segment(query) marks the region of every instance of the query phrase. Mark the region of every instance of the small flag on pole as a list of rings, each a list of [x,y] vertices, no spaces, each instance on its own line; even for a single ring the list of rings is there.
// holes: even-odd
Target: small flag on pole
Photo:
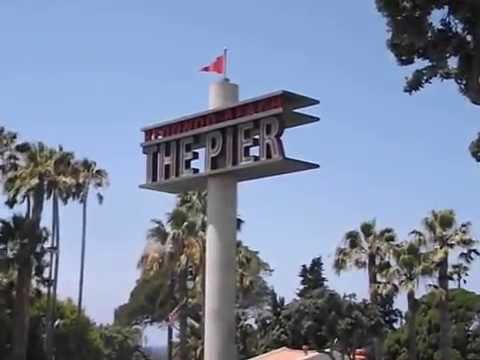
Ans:
[[[203,72],[212,72],[224,75],[225,78],[226,76],[227,64],[227,49],[225,49],[223,55],[216,57],[216,58],[213,62],[208,65],[201,68],[200,71]]]

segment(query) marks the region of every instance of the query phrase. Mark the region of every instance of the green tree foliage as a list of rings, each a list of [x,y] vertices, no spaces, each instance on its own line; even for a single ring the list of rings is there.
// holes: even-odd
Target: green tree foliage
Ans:
[[[74,360],[87,359],[98,360],[102,359],[103,353],[103,345],[93,322],[84,315],[77,313],[77,309],[72,301],[69,299],[64,302],[59,302],[55,311],[56,315],[54,330],[54,350],[55,358],[61,360]],[[34,310],[37,314],[45,314],[47,310],[46,301],[41,301]]]
[[[139,346],[138,342],[139,336],[138,330],[130,327],[110,326],[105,327],[101,327],[98,329],[99,337],[103,346],[103,350],[102,359],[107,360],[134,360],[134,355],[139,352]]]
[[[480,329],[479,325],[480,313],[480,295],[474,293],[463,289],[458,289],[450,291],[448,304],[451,317],[451,321],[453,325],[451,330],[452,344],[453,345],[451,359],[474,360],[479,359],[480,341]],[[419,299],[419,307],[417,312],[416,327],[416,338],[418,350],[418,360],[426,360],[439,359],[441,355],[440,348],[440,318],[438,314],[438,297],[436,293],[430,293]],[[408,359],[407,355],[408,343],[407,332],[407,324],[398,330],[391,333],[386,340],[386,359],[391,360],[404,360]]]
[[[202,353],[204,278],[206,219],[206,193],[194,192],[180,195],[177,199],[176,207],[169,213],[165,224],[160,220],[153,220],[153,226],[147,231],[147,243],[138,264],[142,274],[130,295],[129,302],[116,309],[115,320],[117,324],[163,324],[174,309],[179,309],[178,320],[180,324],[178,354],[181,359],[191,356],[201,359]],[[252,320],[253,310],[261,308],[268,300],[270,290],[265,279],[271,272],[269,265],[261,259],[258,253],[238,240],[237,245],[237,306],[239,311],[238,320],[246,326],[239,326],[239,332],[248,330],[248,325]],[[187,279],[192,287],[187,289]],[[239,229],[243,222],[238,220]]]
[[[472,237],[470,229],[472,224],[466,222],[458,225],[454,210],[446,209],[448,210],[432,211],[430,215],[423,220],[423,231],[412,231],[420,243],[425,243],[432,249],[430,257],[433,268],[437,277],[437,284],[433,286],[438,297],[438,313],[440,320],[440,347],[442,360],[449,360],[452,356],[451,351],[452,347],[450,314],[447,301],[449,293],[449,287],[450,253],[457,251],[462,251],[467,254],[475,250],[476,240]]]
[[[98,326],[84,314],[79,314],[72,300],[69,299],[57,302],[55,312],[57,316],[54,329],[54,355],[57,360],[132,360],[133,355],[139,350],[138,341],[139,337],[138,330],[131,327],[107,326]],[[46,327],[45,320],[47,308],[47,300],[44,294],[37,292],[31,298],[32,305],[31,309],[28,347],[26,352],[28,360],[47,360],[45,349],[45,343]],[[8,359],[12,348],[11,319],[8,315],[12,310],[12,304],[5,306],[7,312],[0,312],[0,324],[5,326],[0,326],[0,351],[1,359]],[[13,297],[13,286],[9,285],[10,297]]]
[[[0,301],[0,322],[4,323],[5,328],[0,331],[0,344],[4,343],[0,352],[11,352],[14,333],[8,330],[13,328],[19,317],[18,312],[19,306],[15,304],[18,298],[13,295],[18,292],[20,287],[24,292],[28,290],[23,301],[31,302],[33,297],[38,294],[38,289],[32,289],[31,283],[33,279],[40,286],[45,265],[43,259],[45,252],[44,246],[48,238],[47,229],[37,229],[32,220],[20,215],[14,215],[10,220],[0,219],[0,249],[2,250],[0,278],[1,283],[0,290],[2,297]],[[37,348],[41,342],[38,338],[37,333],[34,329],[38,327],[39,318],[33,318],[34,322],[30,324],[30,314],[27,323],[27,339],[21,339],[25,341],[29,339],[33,341],[29,348]],[[29,280],[27,288],[25,282],[19,285],[19,278],[21,273],[20,268],[30,272],[23,272]],[[24,356],[28,355],[26,351],[21,351]],[[35,278],[31,278],[32,271]]]
[[[380,278],[383,271],[390,266],[389,258],[391,253],[391,250],[396,240],[396,234],[392,228],[377,229],[375,219],[361,224],[359,230],[352,230],[347,232],[344,237],[342,245],[337,248],[335,256],[334,268],[338,275],[350,268],[362,270],[367,270],[368,276],[368,286],[370,302],[378,306],[383,302],[385,306],[390,304],[384,300],[384,291],[380,291],[385,283]],[[375,355],[378,360],[382,360],[383,344],[383,335],[379,333],[375,342]],[[391,308],[391,299],[387,299],[390,303]],[[386,308],[387,312],[390,309]]]
[[[458,259],[456,263],[452,264],[451,268],[449,272],[449,277],[451,281],[455,281],[459,290],[462,286],[467,284],[467,279],[469,276],[472,263],[480,256],[480,252],[477,248],[473,247],[469,247],[464,251],[460,252]]]
[[[321,255],[312,259],[309,265],[302,265],[299,275],[300,279],[300,288],[297,293],[297,296],[301,298],[307,296],[317,289],[323,288],[327,285],[327,280],[324,275],[324,266]]]
[[[389,282],[395,285],[395,291],[402,290],[406,291],[407,295],[407,303],[408,309],[407,316],[408,356],[409,360],[417,360],[416,331],[416,316],[418,308],[418,302],[416,296],[416,291],[421,279],[426,276],[431,276],[434,272],[434,270],[431,257],[433,253],[423,250],[426,244],[421,240],[424,238],[416,236],[413,240],[398,244],[392,250],[395,263],[387,272],[386,276]]]
[[[257,354],[265,353],[271,350],[285,346],[289,343],[288,336],[285,325],[283,314],[286,308],[285,298],[281,297],[272,288],[269,300],[266,306],[258,315],[255,322],[256,328],[256,336],[257,340],[256,349]]]
[[[255,325],[247,327],[248,333],[257,333],[247,338],[251,344],[255,344],[251,339],[256,337],[256,354],[260,354],[284,346],[300,349],[306,345],[310,348],[322,352],[328,349],[335,350],[352,357],[355,348],[372,346],[372,338],[380,334],[386,325],[383,319],[379,306],[371,304],[365,301],[357,302],[354,295],[342,296],[326,286],[326,279],[323,275],[323,264],[319,257],[313,259],[310,266],[303,265],[299,274],[301,286],[297,297],[287,304],[284,298],[280,297],[272,290],[268,305],[261,310],[256,318]]]
[[[470,143],[469,150],[472,157],[478,162],[480,162],[480,133],[478,133],[476,138]]]
[[[151,324],[163,322],[173,306],[169,299],[171,295],[169,292],[169,283],[170,279],[168,274],[158,272],[155,276],[145,277],[140,277],[130,294],[128,302],[118,307],[115,311],[115,324],[126,326],[138,324]]]
[[[404,91],[411,94],[420,90],[437,79],[442,81],[449,80],[454,82],[462,95],[475,105],[480,105],[480,5],[477,1],[449,0],[376,0],[377,7],[380,13],[386,18],[389,37],[386,45],[394,55],[401,66],[412,66],[416,69],[407,79]],[[471,143],[469,149],[472,156],[476,161],[480,163],[480,134]]]
[[[445,0],[376,0],[377,7],[381,14],[386,18],[389,35],[388,46],[401,66],[408,66],[412,65],[416,67],[412,75],[408,78],[405,88],[405,92],[412,93],[420,90],[435,79],[454,81],[461,93],[473,103],[480,106],[480,4],[476,1]]]
[[[32,143],[27,142],[19,143],[16,134],[0,127],[0,182],[8,207],[24,206],[25,216],[15,215],[10,222],[3,220],[1,226],[3,231],[0,251],[6,251],[15,275],[15,298],[12,325],[14,330],[12,335],[14,360],[26,360],[30,330],[30,298],[35,277],[42,278],[44,269],[48,266],[48,284],[54,288],[52,294],[49,287],[47,298],[52,298],[50,309],[47,313],[47,328],[51,329],[56,296],[58,268],[58,255],[54,258],[52,250],[48,263],[44,258],[45,231],[42,227],[42,218],[46,201],[52,200],[53,209],[52,244],[55,249],[59,249],[58,205],[59,201],[66,203],[80,198],[78,189],[82,188],[83,182],[75,162],[73,153],[64,151],[62,147],[52,148],[40,142]],[[10,228],[10,241],[5,240]],[[49,329],[47,339],[51,338]]]
[[[343,305],[341,296],[329,289],[320,289],[306,298],[298,298],[289,303],[282,315],[288,339],[288,345],[294,348],[301,348],[304,344],[314,349],[324,349],[330,345],[329,340],[335,338],[338,321],[343,317]]]
[[[337,351],[352,356],[355,349],[362,347],[372,347],[372,338],[381,331],[385,325],[382,320],[377,307],[365,301],[356,303],[354,295],[342,296],[326,287],[316,290],[307,297],[294,299],[286,305],[283,299],[273,295],[269,307],[256,319],[255,328],[257,342],[256,355],[284,346],[300,349],[305,345],[312,349],[322,352],[328,349]]]

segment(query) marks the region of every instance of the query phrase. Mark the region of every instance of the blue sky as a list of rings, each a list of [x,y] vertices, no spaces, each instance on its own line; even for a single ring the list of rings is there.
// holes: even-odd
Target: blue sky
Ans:
[[[137,278],[136,261],[144,245],[145,232],[151,218],[161,217],[172,207],[174,197],[138,189],[144,178],[144,160],[140,147],[142,126],[207,108],[207,86],[216,77],[198,72],[198,68],[213,59],[227,45],[231,50],[230,77],[241,86],[242,99],[283,88],[321,99],[321,105],[311,110],[322,119],[320,123],[289,131],[286,136],[287,155],[317,162],[323,167],[317,171],[240,184],[239,213],[247,223],[240,237],[276,269],[270,281],[283,296],[292,297],[298,284],[298,267],[318,254],[325,257],[330,285],[341,292],[355,292],[366,296],[366,277],[358,273],[335,276],[330,266],[334,250],[345,232],[374,217],[380,226],[393,226],[403,238],[432,208],[455,208],[461,220],[472,220],[475,231],[480,227],[478,195],[480,168],[470,157],[466,147],[480,128],[479,109],[465,101],[451,84],[435,84],[414,97],[401,92],[407,69],[400,69],[385,47],[386,35],[384,21],[376,11],[373,0],[346,1],[222,1],[84,0],[80,2],[7,0],[0,2],[0,124],[19,132],[26,139],[37,139],[75,151],[78,157],[88,156],[110,171],[111,183],[103,206],[90,207],[86,284],[86,311],[100,322],[112,321],[114,308],[125,301]],[[72,205],[62,211],[63,250],[60,295],[75,296],[77,291],[80,241],[80,206]],[[470,287],[479,291],[480,276],[478,264],[470,281]]]

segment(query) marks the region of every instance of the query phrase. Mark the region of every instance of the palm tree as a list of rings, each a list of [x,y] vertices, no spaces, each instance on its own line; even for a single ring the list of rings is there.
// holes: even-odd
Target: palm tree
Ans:
[[[51,172],[54,154],[51,150],[41,143],[36,144],[20,144],[15,147],[17,159],[9,164],[10,168],[4,174],[4,190],[7,196],[7,204],[12,206],[27,199],[27,211],[33,230],[22,252],[34,251],[38,239],[36,235],[39,231],[45,198],[45,184],[48,177]],[[29,317],[30,308],[29,295],[31,287],[33,262],[30,256],[24,255],[22,261],[18,263],[16,294],[16,300],[14,316],[13,346],[12,359],[17,360],[25,360],[28,343]],[[32,205],[30,213],[30,203]]]
[[[396,239],[396,235],[392,228],[385,228],[377,231],[375,219],[361,224],[359,230],[352,230],[346,233],[343,240],[343,245],[338,247],[336,251],[334,263],[334,269],[338,274],[352,267],[361,270],[367,270],[368,276],[368,281],[369,295],[371,303],[378,305],[381,294],[379,292],[379,276],[383,269],[388,267],[390,251]],[[375,354],[377,360],[383,359],[383,336],[378,336],[375,340]]]
[[[462,285],[467,283],[466,279],[469,275],[471,265],[480,255],[480,251],[475,248],[469,248],[460,253],[458,257],[458,262],[452,265],[449,274],[450,279],[457,282],[457,288],[461,289]]]
[[[82,310],[83,300],[84,277],[86,246],[87,218],[87,203],[90,190],[93,189],[97,191],[97,200],[101,205],[103,201],[103,196],[99,191],[107,186],[108,186],[108,173],[103,169],[97,168],[96,162],[85,159],[75,164],[75,169],[77,180],[77,195],[79,198],[82,205],[82,229],[81,252],[78,301],[78,313],[80,314]]]
[[[424,250],[425,244],[422,237],[415,236],[412,240],[396,245],[392,250],[393,256],[395,260],[395,264],[383,274],[390,284],[395,284],[395,291],[401,289],[407,292],[408,315],[407,318],[408,340],[408,356],[409,360],[417,360],[416,331],[416,316],[418,308],[418,302],[416,296],[416,289],[418,288],[421,278],[432,275],[434,271],[432,265],[430,252]]]
[[[467,222],[458,225],[455,212],[450,209],[445,210],[432,211],[429,217],[425,218],[422,223],[423,227],[423,232],[417,230],[412,232],[422,241],[432,248],[432,262],[437,274],[437,284],[436,289],[439,296],[438,306],[440,327],[440,338],[439,342],[440,360],[451,360],[451,337],[450,333],[451,327],[448,308],[449,282],[449,255],[451,251],[462,249],[468,251],[473,249],[477,241],[472,238],[471,233],[471,224]]]
[[[466,284],[467,280],[466,279],[467,276],[468,278],[470,267],[461,262],[457,262],[459,263],[454,264],[451,266],[451,270],[449,272],[449,277],[456,282],[457,285],[457,289],[461,289],[463,284],[461,283]]]
[[[154,225],[147,233],[147,244],[139,262],[139,267],[144,275],[154,275],[156,271],[164,271],[170,274],[175,280],[175,290],[179,295],[175,302],[177,304],[183,304],[180,308],[179,314],[180,352],[180,359],[187,359],[189,355],[187,351],[188,316],[189,308],[194,304],[200,304],[200,308],[203,308],[203,299],[205,292],[205,240],[207,224],[206,212],[207,204],[207,192],[189,192],[178,196],[176,206],[172,212],[167,215],[167,227],[161,220],[153,220]],[[237,282],[240,278],[243,286],[249,284],[248,276],[254,272],[246,269],[247,265],[251,267],[258,265],[255,261],[245,261],[245,266],[242,266],[243,271],[238,271]],[[193,282],[193,289],[188,289],[187,282]],[[203,332],[203,325],[200,321],[198,325],[201,333]],[[244,221],[238,219],[238,230]]]
[[[58,199],[67,202],[69,194],[66,184],[69,183],[68,170],[73,154],[64,152],[60,147],[58,151],[39,142],[37,143],[23,143],[13,146],[8,159],[2,161],[3,189],[7,197],[7,204],[12,207],[18,204],[27,203],[26,217],[31,221],[33,229],[37,230],[32,233],[27,250],[32,251],[36,248],[39,237],[34,235],[40,231],[45,200],[49,198],[53,199],[54,218],[58,220]],[[33,264],[30,256],[25,256],[18,269],[14,328],[13,339],[13,360],[24,360],[28,343],[29,318],[30,306],[28,297],[31,287]],[[56,235],[58,235],[58,226],[56,226]],[[58,269],[58,260],[55,261]]]
[[[56,314],[55,314],[57,299],[59,270],[60,252],[60,202],[65,205],[73,198],[75,198],[75,191],[76,183],[72,173],[74,156],[72,152],[66,152],[60,145],[55,152],[51,171],[45,185],[46,191],[46,199],[51,200],[52,206],[52,214],[51,243],[49,249],[49,264],[47,284],[47,311],[46,322],[47,326],[46,337],[46,351],[48,360],[53,358],[53,325],[55,321]]]
[[[265,305],[270,301],[271,291],[267,282],[265,281],[264,276],[269,276],[273,271],[268,264],[261,259],[257,251],[251,249],[240,241],[237,241],[237,251],[236,255],[237,269],[236,273],[237,303],[238,308],[250,308],[253,306],[260,306]]]
[[[9,165],[16,162],[17,157],[14,150],[17,140],[17,134],[11,131],[7,131],[4,127],[0,127],[0,173],[5,174],[9,169]]]
[[[170,230],[170,235],[168,240],[167,259],[168,266],[176,273],[176,282],[178,289],[179,299],[182,304],[179,315],[179,333],[180,337],[179,356],[180,360],[187,360],[189,356],[187,346],[188,340],[187,336],[188,326],[188,306],[189,290],[187,284],[189,280],[189,273],[193,274],[191,277],[196,277],[194,274],[201,274],[204,264],[204,237],[201,228],[201,219],[190,208],[190,212],[179,203],[183,199],[180,197],[178,206],[168,215],[168,222]]]
[[[191,217],[181,208],[177,206],[168,216],[168,232],[162,221],[158,220],[153,220],[155,226],[148,231],[147,240],[147,245],[139,262],[139,266],[145,276],[154,275],[158,271],[164,271],[170,274],[170,277],[175,279],[177,297],[173,302],[180,305],[179,312],[179,332],[180,336],[179,353],[180,360],[188,360],[187,346],[188,292],[187,282],[189,270],[194,266],[196,270],[202,267],[201,263],[203,256],[203,239],[199,237],[196,231],[196,227],[197,219]]]
[[[31,286],[33,273],[33,269],[36,268],[36,276],[42,267],[42,261],[43,255],[40,250],[42,245],[46,241],[48,237],[46,229],[38,229],[32,220],[19,215],[15,215],[9,220],[0,220],[0,243],[8,248],[12,258],[10,259],[16,270],[15,293],[14,318],[15,323],[13,337],[14,344],[13,353],[13,359],[19,359],[21,352],[15,344],[24,339],[19,336],[19,329],[28,331],[29,327],[29,306],[31,294]],[[23,320],[23,324],[18,322]]]
[[[142,277],[156,276],[162,271],[168,272],[169,283],[167,292],[160,294],[156,302],[156,307],[155,312],[161,315],[155,314],[152,320],[163,319],[168,318],[170,311],[176,306],[176,302],[173,296],[175,292],[175,275],[171,269],[168,269],[166,263],[166,244],[170,236],[163,222],[157,219],[153,219],[154,226],[149,229],[147,233],[147,243],[137,264],[137,268],[142,271]],[[169,318],[167,321],[167,338],[168,360],[173,360],[173,327]]]

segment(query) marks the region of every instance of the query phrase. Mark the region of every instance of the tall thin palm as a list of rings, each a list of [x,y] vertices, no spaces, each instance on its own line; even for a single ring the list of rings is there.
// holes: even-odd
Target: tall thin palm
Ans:
[[[96,162],[85,159],[75,164],[75,168],[77,180],[77,195],[79,198],[82,205],[82,229],[81,252],[79,284],[78,301],[78,313],[82,312],[83,300],[84,278],[85,267],[86,245],[87,221],[87,207],[88,197],[91,189],[97,191],[97,199],[100,204],[103,202],[103,196],[100,191],[108,185],[108,173],[103,169],[97,168]]]
[[[53,166],[45,185],[46,193],[46,199],[51,200],[52,206],[52,221],[50,255],[48,278],[47,299],[47,316],[46,321],[47,325],[46,344],[47,359],[53,358],[53,326],[56,316],[55,312],[56,308],[58,287],[60,259],[60,203],[65,205],[73,198],[75,198],[75,189],[76,183],[72,172],[73,168],[74,154],[66,151],[60,146],[54,152]]]
[[[447,209],[448,210],[432,211],[429,217],[425,218],[422,223],[423,227],[423,231],[416,230],[413,233],[424,242],[430,246],[432,250],[432,263],[435,268],[437,276],[437,290],[439,297],[438,305],[440,328],[440,339],[439,343],[440,359],[445,360],[451,359],[451,352],[452,342],[450,333],[451,329],[448,307],[449,283],[449,256],[452,251],[462,249],[466,250],[473,249],[477,242],[471,235],[471,224],[466,222],[459,225],[456,219],[456,215],[453,210]]]
[[[418,302],[416,298],[416,291],[422,278],[427,276],[431,276],[434,271],[431,260],[432,252],[425,250],[425,244],[422,237],[415,236],[410,240],[397,245],[392,249],[392,253],[395,260],[395,265],[388,269],[384,275],[390,284],[395,284],[398,290],[403,290],[407,292],[408,315],[407,318],[408,340],[408,356],[409,360],[417,360],[416,331],[416,318],[418,307]]]
[[[379,275],[384,267],[388,267],[389,257],[390,251],[396,239],[395,231],[391,228],[385,228],[377,231],[375,219],[361,224],[359,230],[352,230],[346,233],[343,240],[343,244],[336,249],[334,264],[334,269],[338,274],[351,268],[362,270],[367,270],[368,276],[368,285],[370,300],[373,304],[379,304]],[[383,336],[378,336],[375,340],[375,354],[377,360],[383,359]]]

